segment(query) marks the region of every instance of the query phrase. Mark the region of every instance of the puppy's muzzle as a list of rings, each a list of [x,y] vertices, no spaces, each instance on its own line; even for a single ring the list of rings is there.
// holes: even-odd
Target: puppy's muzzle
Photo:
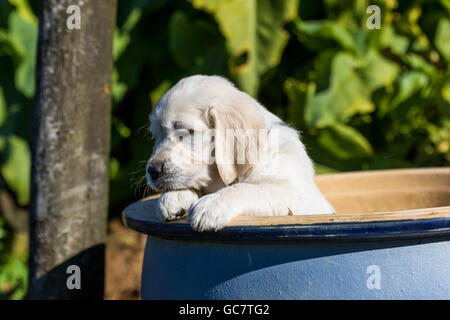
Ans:
[[[157,179],[163,175],[164,165],[165,164],[159,163],[161,164],[152,165],[148,167],[147,171],[153,181],[157,180]]]

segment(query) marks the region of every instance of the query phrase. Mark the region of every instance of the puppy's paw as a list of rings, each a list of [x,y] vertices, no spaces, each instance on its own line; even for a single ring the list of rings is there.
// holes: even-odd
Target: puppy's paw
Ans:
[[[162,194],[158,199],[156,208],[156,212],[157,218],[161,221],[168,221],[176,219],[181,217],[186,214],[188,209],[192,203],[196,201],[198,198],[197,194],[189,190],[181,190],[177,191],[169,191]]]
[[[223,201],[217,193],[213,193],[202,197],[190,206],[188,213],[188,220],[190,223],[193,230],[201,232],[204,231],[216,231],[221,229],[231,220],[230,213],[232,208],[228,208],[227,203]]]

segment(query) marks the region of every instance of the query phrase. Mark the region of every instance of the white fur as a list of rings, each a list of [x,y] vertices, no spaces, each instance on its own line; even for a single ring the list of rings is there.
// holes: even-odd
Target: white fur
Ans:
[[[148,183],[156,190],[165,191],[159,199],[158,214],[161,220],[173,220],[182,212],[187,211],[189,220],[193,229],[199,231],[218,230],[224,227],[230,220],[239,215],[259,216],[268,215],[307,214],[327,214],[334,213],[334,209],[317,188],[314,181],[314,168],[296,131],[284,123],[247,94],[240,91],[223,77],[198,75],[183,79],[164,95],[157,104],[151,115],[151,130],[156,139],[154,150],[149,160],[148,165],[158,162],[163,163],[167,174],[158,184],[147,174]],[[222,133],[224,128],[259,129],[267,130],[267,137],[278,139],[268,139],[256,163],[238,166],[224,164],[218,160],[227,159],[230,153]],[[192,159],[189,129],[194,129],[197,134],[212,128],[216,129],[215,144],[215,155],[216,163],[192,163]]]

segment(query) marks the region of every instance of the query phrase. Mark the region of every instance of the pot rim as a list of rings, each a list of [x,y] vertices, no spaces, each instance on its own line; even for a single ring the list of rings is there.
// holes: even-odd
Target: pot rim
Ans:
[[[190,241],[236,243],[249,242],[256,243],[322,241],[351,241],[405,239],[416,239],[450,237],[450,218],[412,219],[388,221],[324,223],[304,225],[249,226],[229,226],[219,231],[199,232],[193,231],[189,224],[176,222],[168,223],[137,219],[131,215],[123,214],[124,224],[129,228],[148,235],[169,240],[183,240]]]
[[[339,213],[331,215],[307,215],[256,217],[238,217],[220,231],[200,232],[193,231],[191,227],[187,221],[160,222],[149,214],[154,211],[155,199],[160,195],[155,195],[129,205],[124,211],[122,217],[124,224],[131,229],[152,236],[173,240],[202,241],[234,243],[253,242],[259,243],[276,242],[331,241],[350,241],[435,238],[445,237],[450,239],[450,206],[425,208],[408,210],[386,212],[351,214]],[[330,178],[334,179],[356,176],[370,177],[375,175],[384,176],[399,174],[403,176],[421,176],[438,177],[447,181],[450,175],[450,168],[419,168],[415,169],[402,169],[353,172],[322,175],[318,179]],[[447,189],[447,182],[443,186]]]

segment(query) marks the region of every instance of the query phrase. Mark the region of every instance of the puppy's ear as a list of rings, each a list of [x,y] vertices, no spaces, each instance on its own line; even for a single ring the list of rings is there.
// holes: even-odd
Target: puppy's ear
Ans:
[[[207,115],[210,128],[215,129],[215,135],[214,139],[215,145],[215,160],[218,170],[220,176],[225,185],[231,184],[236,178],[244,173],[250,168],[253,163],[249,159],[249,154],[254,155],[255,150],[249,151],[249,147],[258,147],[257,141],[259,129],[266,129],[261,115],[250,106],[246,108],[235,106],[221,106],[219,107],[212,107],[208,110]]]

